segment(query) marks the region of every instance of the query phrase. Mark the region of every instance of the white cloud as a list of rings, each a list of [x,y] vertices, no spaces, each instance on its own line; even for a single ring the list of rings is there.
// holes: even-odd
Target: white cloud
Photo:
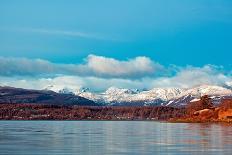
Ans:
[[[130,59],[126,61],[120,61],[112,58],[102,57],[104,56],[89,55],[87,59],[87,65],[92,71],[98,75],[105,75],[118,77],[123,76],[138,76],[138,75],[142,76],[150,74],[154,74],[157,71],[159,71],[163,69],[163,68],[160,64],[153,62],[150,58],[142,56],[134,58],[135,59]]]
[[[109,79],[94,77],[89,77],[69,76],[58,76],[60,77],[50,78],[41,78],[37,79],[31,78],[18,78],[0,77],[0,85],[3,86],[10,86],[29,89],[43,89],[51,85],[53,85],[61,89],[66,87],[74,89],[77,89],[83,87],[87,87],[94,91],[102,91],[112,86],[118,87],[133,88],[142,88],[147,84],[143,85],[145,84],[142,81],[125,79]]]
[[[64,87],[76,88],[83,87],[88,87],[95,91],[102,91],[112,86],[127,88],[150,89],[156,87],[172,87],[187,88],[202,84],[223,85],[231,85],[232,77],[230,73],[224,73],[222,67],[219,67],[210,65],[206,65],[202,67],[196,67],[190,66],[182,67],[174,66],[166,68],[147,57],[143,57],[141,56],[126,60],[118,60],[101,56],[89,55],[82,64],[56,64],[45,60],[37,59],[33,60],[24,58],[10,58],[0,57],[0,85],[7,85],[17,87],[35,89],[42,89],[50,85],[55,85],[61,88]],[[167,71],[176,73],[171,76],[166,76]]]
[[[25,78],[21,77],[17,78],[9,77],[0,77],[0,85],[5,85],[24,88],[37,89],[43,89],[50,85],[54,85],[59,88],[70,87],[68,88],[76,89],[82,87],[87,87],[94,91],[103,91],[108,88],[112,86],[122,88],[126,88],[151,89],[157,87],[169,87],[188,88],[203,84],[216,85],[224,85],[232,82],[232,76],[223,74],[212,66],[207,65],[201,68],[197,67],[188,67],[180,69],[178,73],[171,77],[162,77],[156,78],[150,77],[146,77],[139,79],[133,79],[111,78],[105,78],[89,76],[90,77],[72,76],[59,76],[52,78],[37,78],[39,79],[31,78]]]
[[[227,85],[225,84],[229,81],[232,81],[232,79],[230,75],[223,74],[223,72],[218,69],[218,67],[210,65],[206,65],[202,67],[196,67],[188,66],[179,70],[174,77],[162,77],[157,79],[152,82],[152,86],[153,85],[157,87],[174,87],[187,88],[195,86],[204,84],[219,85]]]
[[[0,57],[0,75],[5,76],[24,75],[28,76],[55,75],[59,74],[68,75],[86,76],[107,77],[114,77],[131,78],[135,78],[147,76],[152,76],[157,74],[164,69],[160,64],[153,62],[150,58],[146,57],[136,57],[132,59],[121,61],[112,58],[102,57],[104,56],[89,55],[84,63],[80,64],[56,64],[45,60],[37,59],[33,60],[24,58],[10,58]]]

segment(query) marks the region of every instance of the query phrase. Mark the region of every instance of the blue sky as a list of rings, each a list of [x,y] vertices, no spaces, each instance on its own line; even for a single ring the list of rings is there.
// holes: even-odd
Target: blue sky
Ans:
[[[138,72],[130,72],[131,64],[128,64],[127,69],[122,71],[118,69],[120,74],[115,76],[110,73],[103,72],[95,68],[87,73],[81,73],[81,75],[105,78],[124,78],[129,79],[153,78],[159,75],[166,76],[174,74],[170,73],[177,68],[182,71],[190,67],[202,69],[209,64],[215,66],[210,68],[215,72],[219,72],[227,76],[231,74],[232,30],[232,0],[186,0],[182,1],[176,0],[101,0],[95,1],[91,0],[53,0],[49,1],[29,0],[12,1],[2,0],[0,3],[0,55],[4,60],[6,59],[5,65],[17,58],[30,60],[41,59],[55,65],[75,64],[88,65],[94,60],[98,60],[99,56],[115,60],[119,63],[132,60],[137,61],[136,57],[140,57],[144,56],[147,58],[144,62],[149,65],[154,65],[155,71],[158,63],[166,73],[152,75],[154,71],[152,71],[138,69]],[[8,71],[3,70],[1,74],[4,77],[3,84],[6,77],[12,78],[14,70]],[[57,74],[72,75],[69,68],[65,73],[56,68],[56,72],[48,73],[57,76]],[[28,76],[28,67],[21,66],[20,76]],[[108,59],[102,64],[107,66]],[[175,69],[170,70],[170,66],[175,66]],[[89,59],[92,55],[94,59]],[[29,75],[34,75],[30,71]]]

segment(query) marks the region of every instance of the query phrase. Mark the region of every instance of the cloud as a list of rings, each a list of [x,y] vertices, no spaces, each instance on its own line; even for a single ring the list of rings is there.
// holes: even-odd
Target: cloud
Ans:
[[[201,67],[193,67],[189,66],[184,68],[179,69],[178,73],[176,75],[169,77],[155,77],[157,78],[150,77],[146,77],[139,79],[134,79],[112,78],[107,78],[88,76],[90,77],[72,76],[59,76],[51,78],[38,78],[36,79],[32,77],[25,78],[23,77],[0,77],[0,85],[5,85],[24,88],[37,89],[43,89],[50,85],[55,85],[56,87],[61,89],[66,87],[76,89],[83,87],[87,87],[94,91],[103,91],[112,86],[122,88],[128,88],[135,89],[133,88],[142,89],[150,89],[159,87],[163,88],[167,87],[188,88],[204,84],[213,85],[217,85],[221,86],[231,84],[232,78],[230,75],[226,75],[222,73],[216,68],[209,65]]]
[[[162,77],[158,78],[153,81],[152,80],[152,85],[156,87],[173,87],[186,88],[193,87],[199,85],[205,84],[214,85],[221,85],[219,86],[226,85],[230,81],[232,81],[232,79],[231,75],[228,75],[224,73],[223,72],[221,69],[216,66],[208,65],[206,65],[202,67],[196,67],[188,66],[184,68],[180,68],[179,71],[177,71],[176,75],[171,77]]]
[[[216,85],[226,85],[231,86],[232,78],[231,73],[224,71],[223,67],[220,67],[211,65],[207,65],[200,67],[188,66],[184,67],[172,66],[165,67],[147,57],[141,56],[125,60],[119,60],[102,56],[90,55],[84,59],[83,63],[77,64],[57,64],[44,60],[38,59],[14,58],[10,58],[0,57],[0,85],[7,85],[15,87],[35,89],[42,89],[50,85],[55,85],[60,88],[67,87],[73,88],[88,87],[95,91],[102,91],[112,86],[123,88],[151,89],[157,87],[169,87],[188,88],[203,84]],[[166,74],[170,72],[173,74]]]
[[[30,33],[46,35],[61,36],[76,37],[80,38],[91,39],[111,41],[125,41],[124,39],[120,38],[117,36],[106,36],[102,34],[96,33],[92,33],[75,30],[71,31],[72,30],[62,30],[56,29],[38,28],[20,28],[4,27],[0,27],[0,31],[8,31],[17,32]]]
[[[126,61],[120,61],[112,58],[102,57],[104,56],[89,55],[87,59],[87,66],[97,75],[103,75],[107,76],[107,75],[116,77],[127,76],[141,76],[154,74],[157,71],[159,71],[163,69],[163,65],[162,67],[160,64],[153,62],[150,58],[142,56],[137,57],[133,59],[130,59]]]
[[[39,59],[32,60],[24,58],[10,58],[0,57],[0,75],[4,76],[8,76],[21,75],[19,76],[30,75],[45,74],[49,74],[51,73],[56,72],[57,69],[54,64],[53,64],[48,61]]]
[[[103,91],[108,88],[112,86],[123,88],[143,88],[145,84],[141,81],[126,79],[118,79],[112,78],[108,79],[96,77],[89,77],[69,76],[57,76],[59,77],[49,78],[42,78],[34,79],[36,78],[31,78],[17,77],[19,78],[13,77],[0,77],[0,85],[3,86],[10,86],[29,89],[39,89],[37,90],[43,89],[51,85],[53,85],[61,89],[67,87],[73,89],[78,89],[82,87],[87,87],[94,91]]]
[[[118,77],[125,78],[135,78],[147,76],[152,76],[157,74],[161,72],[165,68],[157,63],[153,62],[150,58],[142,56],[122,61],[111,58],[100,56],[93,55],[89,55],[85,60],[85,62],[80,64],[56,64],[45,60],[37,59],[33,60],[24,58],[10,58],[0,57],[0,75],[5,76],[19,76],[17,75],[24,76],[22,75],[29,76],[45,76],[62,74],[65,75],[88,76],[92,76],[110,78]]]

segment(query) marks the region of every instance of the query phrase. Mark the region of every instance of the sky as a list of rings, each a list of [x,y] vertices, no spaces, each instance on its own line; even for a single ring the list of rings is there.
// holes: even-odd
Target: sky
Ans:
[[[41,89],[51,84],[70,87],[90,87],[94,90],[101,91],[113,86],[129,88],[150,89],[154,87],[191,87],[202,84],[227,85],[231,84],[232,65],[231,61],[232,51],[232,0],[186,0],[182,1],[176,0],[100,0],[96,1],[88,0],[53,0],[49,1],[33,0],[0,0],[0,85],[7,85],[26,88]]]

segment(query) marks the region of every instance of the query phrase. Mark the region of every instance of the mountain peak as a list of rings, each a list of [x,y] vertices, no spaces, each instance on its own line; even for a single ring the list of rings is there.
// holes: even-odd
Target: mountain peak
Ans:
[[[232,93],[232,91],[229,89],[225,88],[221,86],[211,85],[201,85],[190,89],[188,89],[181,95],[185,95],[189,94],[200,97],[200,96],[209,95],[231,95]]]
[[[105,92],[105,94],[119,94],[117,95],[122,94],[136,94],[140,91],[137,89],[131,89],[119,88],[115,87],[112,87],[108,88]]]

